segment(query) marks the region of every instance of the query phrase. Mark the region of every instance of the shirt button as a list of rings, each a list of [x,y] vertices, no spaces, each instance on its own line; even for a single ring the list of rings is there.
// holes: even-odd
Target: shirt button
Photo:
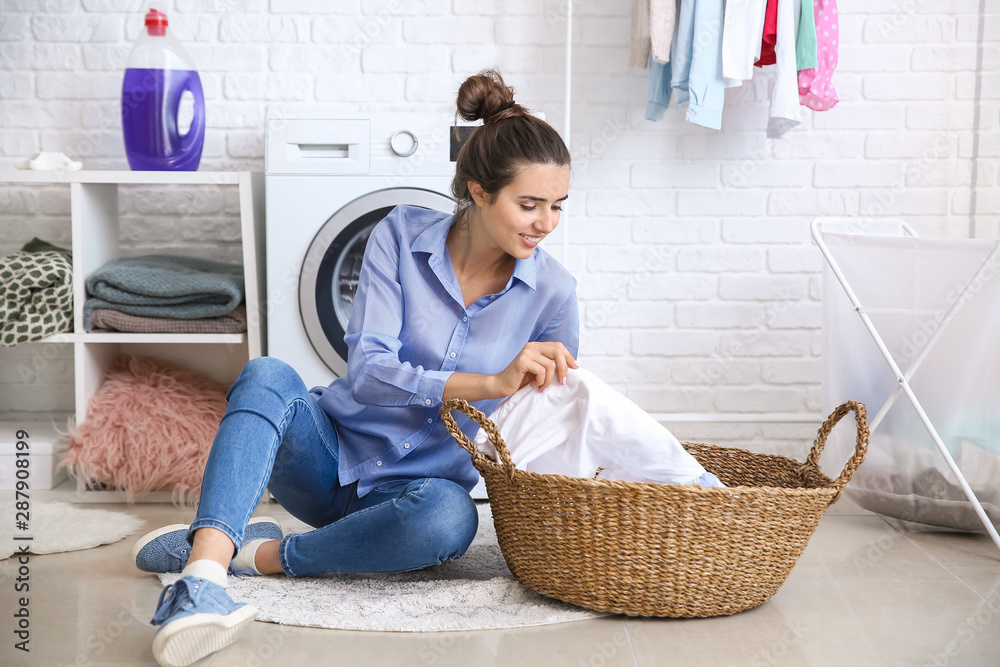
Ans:
[[[468,321],[468,317],[467,316],[463,316],[462,320],[463,322],[467,322]]]
[[[377,466],[382,466],[382,461],[377,461]]]
[[[409,449],[410,447],[410,443],[405,443],[404,446],[405,449]]]
[[[433,419],[432,418],[428,418],[427,421],[428,424],[433,423]]]
[[[427,405],[431,405],[432,402],[431,399],[425,399],[425,404]]]
[[[456,353],[455,352],[451,352],[453,353],[450,353],[450,357],[452,358],[456,357]]]
[[[495,299],[495,295],[490,295],[489,298],[490,300],[494,300]]]

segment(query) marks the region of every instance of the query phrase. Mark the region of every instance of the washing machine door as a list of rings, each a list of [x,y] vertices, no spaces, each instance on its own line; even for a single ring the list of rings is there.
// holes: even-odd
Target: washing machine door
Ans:
[[[339,376],[347,375],[347,348],[344,337],[351,315],[365,248],[372,229],[397,205],[407,205],[448,212],[454,211],[454,200],[444,194],[420,188],[400,187],[375,191],[364,195],[348,203],[330,217],[318,231],[306,253],[300,273],[299,290],[299,305],[305,331],[313,348],[329,369]]]

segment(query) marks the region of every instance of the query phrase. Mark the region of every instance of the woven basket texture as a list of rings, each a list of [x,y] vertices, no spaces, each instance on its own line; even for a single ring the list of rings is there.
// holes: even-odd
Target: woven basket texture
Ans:
[[[822,426],[806,461],[701,443],[684,443],[684,447],[727,486],[723,488],[587,479],[517,470],[495,425],[481,412],[460,399],[446,401],[440,411],[450,433],[472,456],[473,463],[485,479],[501,551],[516,579],[538,593],[588,609],[637,616],[698,617],[728,615],[761,605],[778,590],[802,553],[826,509],[836,500],[867,451],[868,429],[864,404],[849,401],[838,408]],[[828,434],[841,417],[854,410],[858,432],[855,452],[836,481],[819,471],[818,461]],[[480,453],[459,428],[451,414],[452,409],[467,414],[482,426],[498,451],[499,462]]]

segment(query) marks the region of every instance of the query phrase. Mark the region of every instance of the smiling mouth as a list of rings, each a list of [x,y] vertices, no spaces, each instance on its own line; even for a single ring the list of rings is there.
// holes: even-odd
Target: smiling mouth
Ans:
[[[544,237],[544,235],[536,236],[527,235],[522,233],[520,236],[525,239],[529,242],[534,243],[541,241]]]

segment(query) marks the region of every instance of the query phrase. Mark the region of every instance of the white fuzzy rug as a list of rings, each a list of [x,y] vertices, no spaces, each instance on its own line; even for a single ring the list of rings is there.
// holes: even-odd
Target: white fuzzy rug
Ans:
[[[259,608],[258,620],[291,625],[353,630],[415,632],[496,629],[548,624],[587,619],[605,615],[569,605],[538,595],[514,580],[502,557],[496,538],[489,505],[479,504],[480,526],[476,538],[466,554],[459,559],[419,571],[387,574],[353,575],[337,574],[295,579],[282,576],[230,577],[228,590],[234,601],[249,603]],[[166,584],[177,580],[177,574],[160,574],[160,580]],[[298,523],[293,530],[283,524],[285,532],[300,532]]]
[[[23,531],[16,528],[16,521],[24,517],[16,517],[15,503],[12,498],[0,508],[0,559],[10,557],[23,545],[28,545],[31,554],[45,554],[86,549],[119,541],[144,525],[144,521],[128,514],[92,509],[83,509],[66,503],[56,502],[32,502],[29,509],[28,529]],[[31,536],[33,540],[14,540],[13,537]]]

